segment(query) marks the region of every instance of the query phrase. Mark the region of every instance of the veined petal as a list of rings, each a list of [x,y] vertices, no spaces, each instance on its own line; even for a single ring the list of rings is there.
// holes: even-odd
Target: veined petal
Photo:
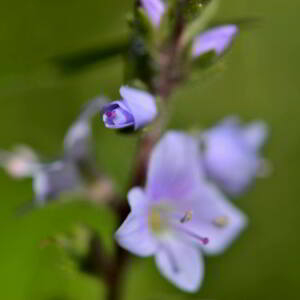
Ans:
[[[165,11],[165,5],[163,1],[161,0],[141,0],[142,7],[144,8],[148,16],[151,20],[151,21],[155,26],[159,26],[161,19],[161,18]]]
[[[135,129],[138,129],[150,123],[154,120],[157,115],[157,111],[155,99],[152,95],[144,91],[128,87],[129,86],[124,86],[120,88],[120,93],[124,100],[124,102],[133,116]]]
[[[193,44],[192,55],[195,57],[199,56],[210,51],[215,51],[217,55],[221,55],[231,44],[238,31],[238,26],[231,24],[233,25],[226,25],[213,28],[206,31],[202,33],[196,37]]]
[[[203,259],[201,255],[197,249],[188,243],[182,243],[182,242],[171,237],[162,243],[155,257],[156,262],[157,266],[162,274],[171,282],[181,289],[187,292],[196,292],[199,288],[202,282],[204,275],[204,266]]]
[[[199,194],[198,199],[185,203],[185,207],[193,212],[193,216],[191,220],[182,226],[189,231],[194,233],[200,236],[204,236],[208,238],[209,242],[205,245],[198,243],[198,245],[202,247],[205,252],[209,254],[217,254],[222,252],[227,248],[228,248],[233,241],[247,225],[247,217],[242,212],[232,205],[214,185],[207,183],[208,184],[203,184],[199,190]]]
[[[155,147],[150,159],[149,166],[146,189],[147,196],[152,200],[168,199],[175,200],[182,200],[192,198],[199,185],[199,183],[202,177],[201,170],[198,163],[199,157],[199,152],[197,143],[193,138],[180,132],[171,131],[164,135],[160,142]]]
[[[147,215],[136,215],[132,211],[121,226],[117,231],[115,235],[117,241],[120,246],[135,254],[139,256],[151,256],[156,252],[157,248],[157,242],[154,238],[149,231],[147,220]]]

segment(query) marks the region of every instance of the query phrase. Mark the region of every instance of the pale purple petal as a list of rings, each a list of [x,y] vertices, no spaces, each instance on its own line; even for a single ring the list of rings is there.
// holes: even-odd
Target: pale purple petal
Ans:
[[[81,188],[82,184],[82,179],[79,173],[77,167],[73,163],[64,161],[57,161],[50,164],[41,165],[39,169],[34,173],[33,180],[33,189],[35,193],[37,202],[40,204],[44,204],[46,200],[50,200],[60,196],[63,193],[74,191]]]
[[[247,217],[230,203],[214,185],[206,183],[208,184],[203,184],[199,190],[198,198],[185,203],[185,209],[192,211],[192,219],[188,222],[180,226],[184,229],[201,237],[208,238],[208,243],[204,245],[196,239],[194,237],[186,235],[190,240],[195,242],[195,244],[201,247],[207,254],[217,254],[222,252],[231,245],[232,241],[237,238],[240,233],[247,225]]]
[[[210,51],[215,51],[217,55],[221,55],[231,44],[234,38],[238,32],[238,27],[235,25],[224,25],[226,26],[221,26],[210,29],[202,33],[196,37],[193,44],[192,55],[195,57],[199,56]]]
[[[150,123],[155,119],[157,115],[157,111],[155,97],[148,93],[147,92],[125,86],[120,88],[120,93],[124,100],[124,103],[128,108],[133,117],[134,121],[134,129],[138,129],[145,126]]]
[[[258,151],[262,147],[266,140],[268,135],[268,128],[264,121],[257,121],[253,122],[247,126],[243,129],[243,133],[245,141],[249,147],[250,148],[254,150],[252,151]]]
[[[147,219],[147,215],[140,215],[138,210],[138,214],[136,214],[134,209],[128,216],[124,222],[118,230],[115,235],[117,241],[120,246],[126,249],[130,252],[136,255],[141,256],[151,256],[156,252],[157,248],[157,243],[155,239],[150,232],[148,226]]]
[[[155,26],[159,26],[161,19],[161,18],[165,11],[165,5],[163,1],[161,0],[141,0],[142,7],[144,8],[147,14],[151,21]]]
[[[217,182],[225,190],[229,193],[235,195],[240,193],[250,184],[257,173],[261,160],[256,151],[254,151],[252,147],[249,147],[242,130],[238,123],[230,123],[226,120],[225,122],[203,133],[202,136],[204,146],[203,157],[203,164],[208,173],[209,177]]]
[[[146,193],[150,200],[155,200],[168,199],[175,200],[177,199],[183,201],[184,199],[193,198],[193,196],[197,190],[202,177],[201,169],[197,163],[199,156],[199,150],[195,139],[185,134],[179,132],[171,131],[165,135],[155,147],[150,159],[149,166],[146,189]]]
[[[138,187],[131,189],[128,194],[128,199],[131,210],[136,214],[143,214],[147,209],[149,201],[148,200],[143,189],[142,189]]]
[[[89,121],[84,119],[80,119],[74,123],[70,128],[67,133],[64,140],[64,148],[66,157],[71,159],[76,162],[81,160],[81,162],[90,158],[91,152],[91,127]]]
[[[157,266],[162,274],[171,282],[181,289],[187,292],[196,292],[199,288],[202,282],[204,274],[204,266],[203,259],[197,248],[193,247],[191,244],[182,242],[171,237],[163,242],[160,247],[155,257]]]

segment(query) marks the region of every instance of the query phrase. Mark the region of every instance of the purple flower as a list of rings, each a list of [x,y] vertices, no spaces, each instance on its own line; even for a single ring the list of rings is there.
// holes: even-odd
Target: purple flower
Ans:
[[[235,25],[225,25],[210,29],[202,33],[196,37],[193,43],[192,52],[192,56],[196,57],[200,56],[206,53],[211,51],[215,51],[218,56],[222,54],[231,44],[234,38],[238,32],[238,27]]]
[[[155,118],[157,114],[155,99],[152,95],[146,92],[126,86],[120,88],[120,93],[124,101],[116,101],[112,102],[105,106],[103,110],[103,119],[104,123],[107,128],[119,129],[128,127],[132,127],[136,130],[141,128],[152,122]]]
[[[165,11],[165,5],[163,1],[161,0],[141,0],[141,4],[142,6],[145,10],[152,23],[157,27],[160,24],[161,18]]]
[[[198,249],[208,254],[216,254],[221,252],[229,246],[246,224],[246,219],[244,215],[227,201],[219,191],[212,185],[205,181],[203,173],[197,164],[199,157],[198,145],[195,139],[182,133],[176,132],[170,132],[165,135],[155,148],[151,156],[145,189],[136,187],[129,191],[128,196],[131,212],[116,233],[116,238],[119,244],[129,251],[139,256],[154,256],[157,266],[162,274],[175,285],[185,291],[194,292],[199,288],[203,278],[204,272],[203,258]]]
[[[229,194],[236,195],[242,192],[252,181],[261,169],[266,165],[264,160],[260,156],[259,151],[263,145],[268,134],[267,127],[265,123],[259,121],[251,123],[246,126],[242,126],[237,118],[227,118],[217,126],[205,132],[201,135],[201,139],[203,146],[202,162],[210,178],[214,180]]]

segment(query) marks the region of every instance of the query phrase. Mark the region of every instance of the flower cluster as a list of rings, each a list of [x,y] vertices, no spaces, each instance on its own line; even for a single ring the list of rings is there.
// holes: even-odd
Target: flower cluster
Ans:
[[[157,267],[168,280],[184,291],[193,292],[199,290],[204,274],[203,254],[213,255],[223,253],[247,226],[248,218],[226,197],[235,197],[242,194],[253,183],[255,178],[266,174],[268,165],[260,153],[268,134],[267,124],[258,120],[244,126],[237,117],[226,118],[214,127],[194,134],[189,134],[179,131],[164,131],[167,121],[163,112],[167,111],[171,93],[187,78],[192,66],[208,55],[214,57],[209,63],[216,63],[230,47],[240,31],[237,25],[229,24],[213,27],[208,26],[214,0],[184,1],[140,0],[136,3],[134,18],[131,23],[134,34],[130,48],[134,63],[126,84],[120,88],[121,100],[109,101],[105,98],[97,98],[89,103],[68,131],[64,140],[64,153],[61,158],[50,162],[42,162],[30,148],[20,147],[14,152],[0,151],[0,165],[15,178],[32,177],[36,203],[41,206],[67,192],[82,192],[91,199],[114,197],[109,206],[119,215],[121,225],[115,235],[116,241],[122,247],[139,256],[154,256]],[[114,191],[112,181],[108,180],[97,167],[92,142],[91,118],[99,115],[106,128],[119,130],[128,129],[138,131],[153,123],[153,127],[139,134],[141,141],[136,160],[138,180],[133,180],[128,195],[130,214],[124,217],[124,212],[128,211],[127,201],[120,202],[119,195]],[[118,283],[118,278],[111,279],[111,275],[118,276],[118,270],[108,270],[110,261],[118,263],[124,259],[99,259],[89,256],[87,260],[96,263],[105,261],[105,266],[93,266],[102,275],[107,271],[107,277],[112,289],[116,288],[113,284]],[[198,4],[191,16],[186,10],[192,2]],[[86,251],[92,256],[101,253],[98,243],[95,251]]]

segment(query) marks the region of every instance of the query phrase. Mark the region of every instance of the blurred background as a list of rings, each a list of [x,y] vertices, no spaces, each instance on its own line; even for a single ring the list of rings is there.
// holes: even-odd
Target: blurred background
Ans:
[[[229,114],[238,114],[243,120],[264,119],[269,123],[272,132],[265,153],[275,167],[271,177],[261,180],[243,197],[235,202],[250,218],[249,228],[224,255],[206,258],[206,274],[202,289],[195,295],[184,294],[167,282],[158,272],[152,259],[135,259],[125,279],[124,299],[214,299],[218,300],[277,299],[296,299],[299,292],[300,242],[299,237],[300,219],[299,182],[300,141],[298,129],[300,108],[299,99],[300,88],[299,83],[300,56],[299,19],[300,1],[223,0],[216,20],[221,21],[244,17],[261,17],[260,24],[242,33],[227,58],[224,70],[221,74],[205,82],[193,81],[180,90],[174,98],[174,112],[170,127],[174,128],[207,127]],[[122,57],[108,59],[76,72],[62,72],[51,63],[53,58],[108,44],[126,37],[126,15],[132,8],[133,0],[112,1],[98,0],[42,0],[13,0],[0,2],[0,149],[10,149],[17,143],[30,145],[45,157],[52,157],[61,154],[64,133],[75,118],[81,107],[87,100],[100,94],[116,99],[122,82],[124,69]],[[16,215],[16,209],[33,198],[31,180],[14,181],[0,170],[0,265],[1,299],[14,300],[91,300],[104,298],[106,288],[95,279],[80,273],[66,260],[61,249],[53,245],[43,245],[43,241],[50,236],[70,230],[76,223],[90,225],[98,230],[108,247],[115,227],[114,217],[107,209],[90,205],[81,200],[66,204],[55,203],[43,209],[35,211],[19,219]],[[133,136],[121,136],[103,128],[102,123],[97,119],[94,124],[99,164],[120,183],[120,190],[125,192],[137,138]]]

